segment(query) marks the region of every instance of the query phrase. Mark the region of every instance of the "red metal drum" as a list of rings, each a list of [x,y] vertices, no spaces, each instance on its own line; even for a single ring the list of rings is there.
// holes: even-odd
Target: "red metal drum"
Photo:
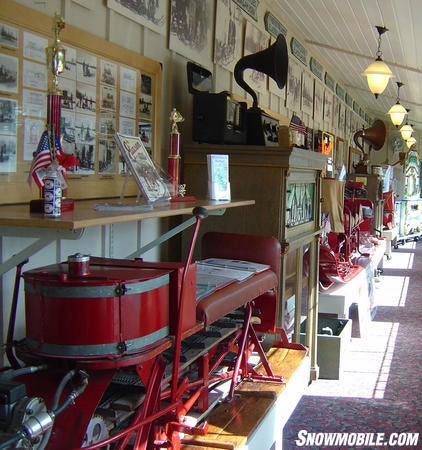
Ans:
[[[153,344],[169,335],[169,270],[138,268],[91,264],[85,276],[70,275],[68,262],[31,270],[23,274],[25,290],[26,334],[26,345],[30,350],[39,354],[61,357],[99,357],[128,354]]]

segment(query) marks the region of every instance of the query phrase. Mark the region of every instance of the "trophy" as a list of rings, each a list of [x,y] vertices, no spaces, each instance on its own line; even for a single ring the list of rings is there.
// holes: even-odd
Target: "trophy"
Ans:
[[[65,26],[63,19],[56,13],[53,18],[54,41],[46,49],[46,61],[48,72],[50,76],[47,97],[47,116],[46,129],[42,135],[33,159],[28,180],[30,184],[33,178],[40,189],[40,199],[30,201],[30,212],[44,212],[45,215],[55,217],[60,215],[62,211],[72,210],[74,206],[73,200],[64,198],[66,193],[67,184],[65,178],[65,174],[68,167],[79,164],[74,156],[66,156],[61,148],[60,135],[61,111],[61,93],[58,87],[58,77],[65,69],[65,50],[61,44],[60,33]],[[50,149],[50,159],[44,158],[44,148]]]
[[[52,135],[60,136],[60,130],[61,108],[60,104],[61,98],[61,93],[58,88],[58,76],[64,71],[65,65],[65,50],[61,44],[60,37],[60,33],[65,26],[63,19],[56,13],[53,18],[53,25],[54,39],[51,45],[46,48],[47,71],[52,75],[48,94],[47,109],[47,126]]]
[[[169,119],[171,123],[170,144],[170,153],[168,157],[168,173],[171,183],[172,188],[171,191],[171,201],[193,201],[195,197],[185,197],[186,189],[186,184],[179,184],[180,180],[180,133],[178,129],[178,123],[183,122],[184,119],[180,112],[173,108],[170,114]]]

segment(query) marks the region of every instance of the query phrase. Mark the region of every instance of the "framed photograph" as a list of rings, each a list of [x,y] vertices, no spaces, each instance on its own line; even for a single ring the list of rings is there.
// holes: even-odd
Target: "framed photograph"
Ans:
[[[205,67],[212,58],[214,23],[214,1],[180,0],[172,0],[170,3],[169,49]]]
[[[41,64],[27,60],[23,60],[23,61],[22,87],[34,88],[40,90],[47,91],[47,73],[46,69],[45,64]]]
[[[322,85],[319,81],[315,80],[314,81],[314,86],[313,109],[313,119],[319,123],[321,123],[323,119],[324,92],[324,90]]]
[[[348,169],[348,173],[350,174],[354,172],[354,167],[360,160],[362,156],[362,152],[358,149],[353,147],[349,147],[349,154]]]
[[[214,62],[218,64],[233,73],[237,61],[242,57],[242,21],[243,17],[240,8],[230,0],[218,0],[216,8],[215,41],[214,39]]]
[[[0,134],[6,134],[10,135],[12,134],[16,135],[17,124],[18,108],[17,101],[12,99],[4,98],[0,97]]]
[[[327,132],[323,131],[322,136],[322,149],[321,153],[325,155],[330,156],[334,159],[334,136],[331,134]]]
[[[300,65],[292,60],[289,60],[288,68],[286,102],[286,106],[291,109],[296,110],[300,110],[301,91],[302,73]]]
[[[0,45],[5,46],[7,46],[16,49],[18,48],[19,38],[19,30],[16,28],[8,25],[4,23],[0,23]]]
[[[23,34],[23,56],[30,59],[35,60],[44,64],[45,64],[45,50],[48,45],[48,40],[44,37],[30,33],[26,31]]]
[[[260,30],[260,29],[250,22],[246,23],[244,42],[244,56],[254,54],[268,48],[269,40],[268,35]],[[244,80],[254,91],[263,93],[266,91],[267,85],[266,81],[267,77],[263,72],[253,69],[244,72]]]
[[[100,80],[101,83],[106,84],[110,86],[116,86],[117,72],[117,65],[111,62],[105,60],[101,60],[101,64],[100,65],[101,69]]]
[[[346,168],[348,164],[347,155],[347,150],[346,141],[343,139],[338,137],[336,140],[336,144],[335,159],[334,164],[335,162],[335,168],[339,171],[340,171],[343,164],[344,164]]]
[[[97,77],[97,59],[95,55],[89,54],[78,50],[76,54],[76,80],[80,82],[87,83],[95,86]]]
[[[147,149],[150,149],[152,144],[152,135],[151,130],[152,132],[152,127],[151,123],[147,123],[141,122],[138,125],[139,136]]]
[[[317,130],[314,134],[314,150],[319,153],[329,156],[333,157],[334,151],[334,136],[326,131]]]
[[[301,107],[302,111],[311,116],[313,112],[314,96],[313,98],[314,90],[314,81],[311,75],[307,72],[303,72],[302,79],[302,88]]]
[[[331,90],[327,89],[325,89],[324,94],[323,115],[323,120],[329,122],[330,124],[332,120],[333,110],[333,94]]]
[[[140,137],[126,135],[119,133],[115,133],[114,138],[124,161],[134,178],[146,201],[151,203],[170,199],[170,193],[165,181],[160,175],[157,169],[149,155]]]
[[[111,9],[135,22],[136,22],[162,35],[164,35],[167,28],[167,0],[157,0],[152,2],[138,1],[114,0],[107,0],[107,6]]]

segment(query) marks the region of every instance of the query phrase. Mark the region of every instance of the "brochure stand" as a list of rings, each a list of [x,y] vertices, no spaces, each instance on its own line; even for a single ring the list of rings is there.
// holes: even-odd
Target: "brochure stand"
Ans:
[[[141,194],[139,190],[136,196],[135,204],[123,203],[127,184],[131,172],[126,172],[121,192],[118,203],[112,204],[109,203],[95,204],[94,208],[95,210],[104,211],[149,211],[153,209],[152,205],[146,204],[140,204]]]
[[[170,198],[170,192],[164,179],[160,175],[157,169],[139,137],[126,135],[115,133],[114,139],[126,164],[127,169],[118,205],[102,204],[96,205],[96,209],[103,210],[108,210],[113,209],[120,210],[124,209],[136,211],[141,211],[153,209],[152,203],[160,203],[167,202]],[[128,178],[131,173],[135,181],[139,188],[135,205],[123,204]],[[141,194],[147,204],[139,204]]]

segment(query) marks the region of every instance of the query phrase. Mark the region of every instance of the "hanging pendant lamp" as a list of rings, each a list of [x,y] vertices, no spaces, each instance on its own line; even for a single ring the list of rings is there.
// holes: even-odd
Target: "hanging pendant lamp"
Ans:
[[[387,65],[382,59],[381,44],[381,37],[388,29],[385,27],[380,26],[376,26],[379,35],[378,42],[378,47],[376,55],[377,57],[375,61],[369,65],[363,73],[363,75],[367,77],[367,81],[370,91],[374,94],[376,98],[383,93],[387,85],[389,80],[393,75],[391,71]]]
[[[392,123],[397,127],[401,125],[403,121],[406,114],[406,110],[400,103],[399,92],[400,88],[404,85],[400,82],[396,82],[397,86],[397,99],[396,104],[393,105],[388,112],[390,116]]]
[[[414,137],[410,137],[406,142],[407,147],[410,149],[417,141]]]
[[[413,128],[412,126],[408,124],[408,118],[410,110],[408,109],[406,109],[406,114],[407,112],[406,119],[406,124],[404,125],[400,128],[400,132],[403,139],[403,140],[407,141],[411,136],[413,132]]]

